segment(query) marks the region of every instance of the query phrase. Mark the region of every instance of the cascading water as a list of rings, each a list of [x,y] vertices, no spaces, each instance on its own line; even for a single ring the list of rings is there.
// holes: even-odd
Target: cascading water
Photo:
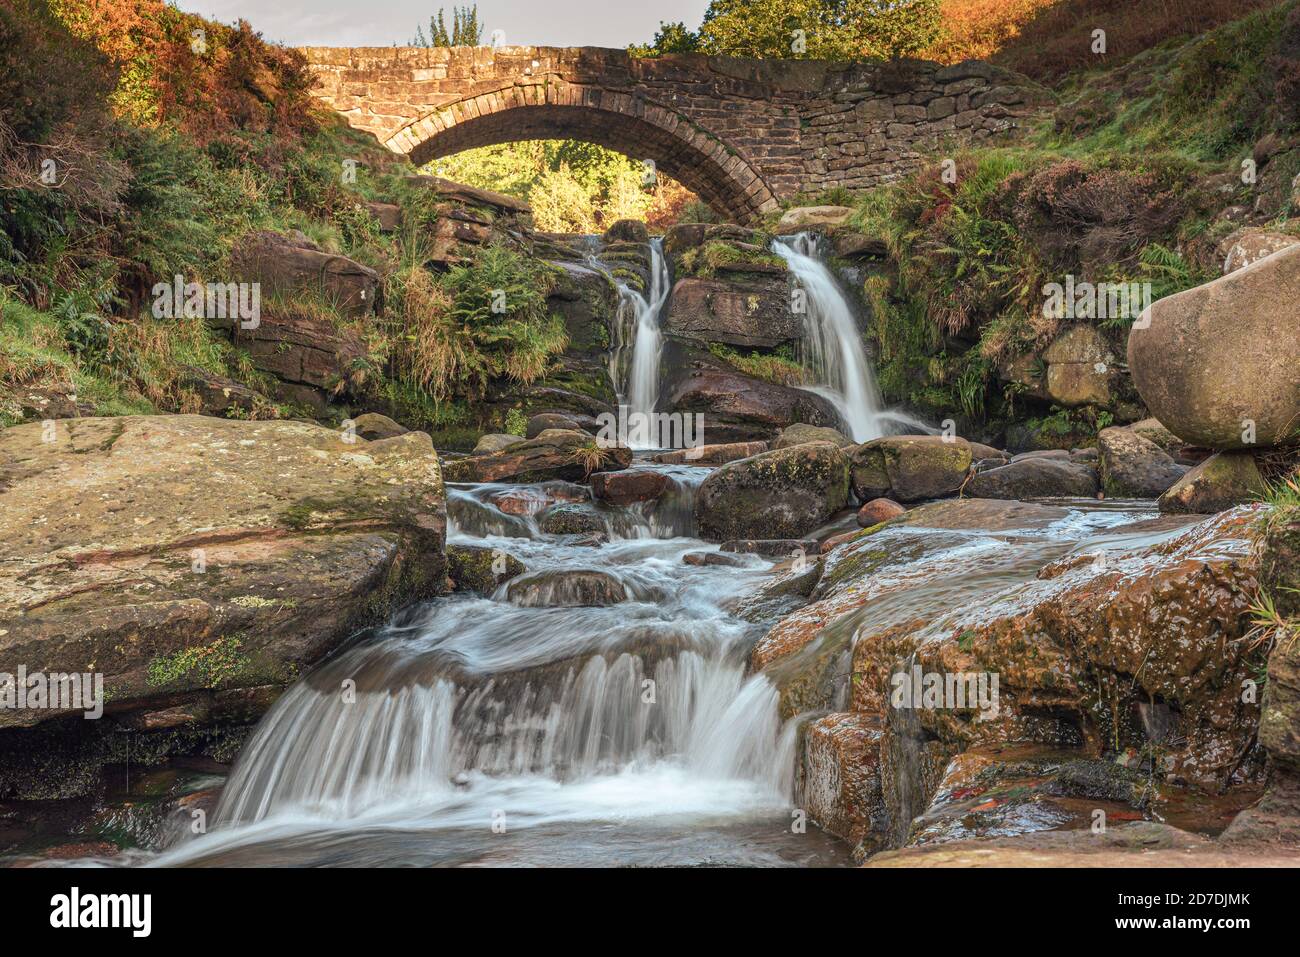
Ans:
[[[816,381],[808,388],[831,401],[840,413],[855,441],[862,442],[885,435],[884,422],[900,416],[886,412],[849,302],[819,254],[815,235],[805,232],[774,240],[772,250],[785,260],[799,287],[804,293],[804,322],[803,359]]]
[[[742,566],[687,566],[683,554],[713,547],[690,537],[693,494],[707,468],[645,465],[666,472],[674,489],[653,508],[602,509],[610,540],[597,549],[539,533],[533,514],[580,489],[565,482],[516,487],[490,484],[449,488],[449,541],[507,551],[525,564],[530,579],[590,574],[615,581],[627,599],[607,607],[538,607],[514,600],[503,585],[492,598],[453,596],[413,609],[372,640],[319,667],[287,692],[258,726],[231,773],[208,834],[174,845],[156,863],[531,863],[640,863],[843,864],[847,853],[824,836],[794,835],[788,825],[796,752],[796,724],[780,719],[777,690],[765,677],[746,674],[747,651],[762,629],[730,612],[730,603],[761,583],[770,566],[759,559]]]
[[[632,448],[641,449],[655,447],[649,426],[649,414],[654,412],[657,406],[663,340],[660,324],[660,313],[670,291],[669,272],[662,248],[662,240],[656,237],[650,241],[650,287],[645,296],[621,280],[615,279],[619,290],[620,302],[616,319],[615,341],[610,360],[610,375],[622,403],[635,418],[633,428],[629,430],[628,443]]]

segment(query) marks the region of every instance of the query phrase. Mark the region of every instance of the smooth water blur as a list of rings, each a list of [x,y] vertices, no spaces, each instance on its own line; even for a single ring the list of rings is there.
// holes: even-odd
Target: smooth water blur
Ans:
[[[662,239],[656,237],[650,241],[650,288],[645,296],[619,279],[614,280],[619,289],[620,301],[615,324],[615,339],[610,361],[610,375],[622,405],[641,422],[649,421],[643,418],[656,410],[659,396],[660,366],[663,344],[660,313],[669,295],[670,281],[668,266],[662,250]],[[650,448],[648,429],[643,437],[638,429],[632,429],[632,448]]]

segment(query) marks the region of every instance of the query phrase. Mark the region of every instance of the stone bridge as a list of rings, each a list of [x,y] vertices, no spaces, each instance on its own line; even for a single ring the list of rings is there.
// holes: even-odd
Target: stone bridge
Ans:
[[[780,198],[837,187],[866,188],[898,177],[935,152],[1012,129],[1047,100],[1047,94],[1025,78],[976,61],[950,66],[920,61],[846,63],[744,59],[688,54],[638,59],[621,50],[594,48],[508,47],[376,48],[306,48],[302,50],[319,81],[315,96],[418,165],[466,149],[515,140],[561,138],[593,142],[654,164],[729,218],[744,223],[778,207]]]

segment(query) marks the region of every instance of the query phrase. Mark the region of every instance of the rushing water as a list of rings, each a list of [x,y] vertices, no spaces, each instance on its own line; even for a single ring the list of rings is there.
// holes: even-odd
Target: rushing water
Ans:
[[[670,292],[670,277],[660,238],[653,238],[649,245],[650,268],[650,283],[648,294],[644,296],[626,283],[616,279],[620,297],[615,326],[615,340],[610,361],[610,374],[622,404],[643,423],[655,411],[659,396],[660,367],[663,345],[660,314]],[[631,441],[633,448],[650,447],[650,443]]]
[[[482,485],[449,489],[450,542],[500,548],[523,560],[530,576],[588,571],[611,576],[626,589],[627,600],[608,607],[520,607],[501,589],[491,598],[454,596],[413,609],[375,639],[334,659],[291,688],[259,725],[231,772],[210,833],[178,845],[155,860],[163,864],[301,863],[542,864],[842,864],[848,852],[820,833],[794,833],[790,812],[797,728],[778,718],[777,693],[767,678],[746,674],[746,655],[761,630],[726,610],[733,599],[758,587],[771,565],[755,557],[740,567],[692,567],[681,560],[687,552],[717,548],[681,534],[691,529],[691,495],[707,470],[685,466],[663,466],[676,487],[655,506],[607,510],[608,542],[598,548],[539,533],[533,514],[565,488]],[[511,514],[496,507],[512,495]]]
[[[804,296],[804,338],[801,345],[803,362],[814,378],[814,383],[806,388],[831,402],[839,413],[854,441],[863,442],[899,430],[890,427],[890,423],[902,423],[911,431],[933,431],[921,422],[884,406],[852,307],[821,255],[815,234],[804,232],[790,237],[780,237],[773,241],[772,250],[785,260]]]

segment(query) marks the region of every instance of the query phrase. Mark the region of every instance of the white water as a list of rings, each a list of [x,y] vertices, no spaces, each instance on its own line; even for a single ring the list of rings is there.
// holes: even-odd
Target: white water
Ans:
[[[884,423],[900,416],[886,411],[870,364],[866,356],[857,322],[847,299],[817,251],[815,237],[809,233],[800,233],[792,237],[775,239],[771,249],[785,260],[798,285],[805,292],[803,359],[816,381],[808,389],[830,400],[844,420],[854,441],[861,442],[885,435]]]
[[[586,568],[616,577],[630,597],[611,607],[520,607],[505,600],[504,586],[491,598],[453,596],[428,604],[394,623],[377,640],[348,651],[293,686],[264,718],[233,768],[208,834],[182,842],[148,862],[162,864],[289,863],[555,863],[572,854],[583,863],[843,863],[843,851],[823,839],[792,835],[789,824],[796,742],[795,723],[779,719],[777,689],[764,677],[745,674],[746,652],[760,631],[727,610],[728,602],[763,582],[771,564],[757,558],[747,567],[687,566],[683,554],[717,547],[681,535],[680,502],[648,514],[631,508],[607,523],[612,540],[597,549],[538,534],[532,516],[503,515],[492,503],[505,487],[485,485],[449,489],[450,540],[510,551],[535,575]],[[706,469],[662,466],[688,499]],[[548,493],[543,485],[531,487],[541,505]]]
[[[654,412],[659,399],[660,362],[664,343],[660,323],[660,313],[670,291],[669,271],[662,249],[662,240],[654,237],[650,244],[650,286],[647,297],[620,280],[615,280],[621,297],[616,322],[616,342],[611,355],[610,374],[622,404],[640,421],[650,421],[643,417]],[[631,441],[632,448],[645,448],[650,446]]]

